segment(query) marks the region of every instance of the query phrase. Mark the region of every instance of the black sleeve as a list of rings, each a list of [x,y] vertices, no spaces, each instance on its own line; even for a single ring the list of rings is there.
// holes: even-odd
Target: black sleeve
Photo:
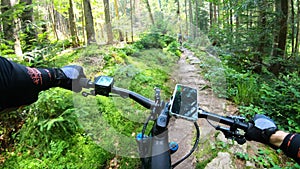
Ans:
[[[300,134],[290,134],[286,136],[283,142],[280,147],[281,150],[288,156],[292,158],[299,164],[300,164]]]
[[[55,87],[55,72],[54,74],[55,69],[43,69],[26,67],[24,66],[8,60],[0,56],[0,109],[12,108],[30,104],[34,102],[38,99],[38,95],[40,91],[46,90],[51,87]]]

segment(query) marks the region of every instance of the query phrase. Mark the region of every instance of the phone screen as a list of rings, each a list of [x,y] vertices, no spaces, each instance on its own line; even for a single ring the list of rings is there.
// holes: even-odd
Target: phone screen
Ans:
[[[198,119],[198,110],[197,93],[197,89],[182,85],[178,84],[177,84],[174,91],[173,96],[171,100],[171,105],[170,114],[173,115],[184,118],[185,119],[195,121]]]

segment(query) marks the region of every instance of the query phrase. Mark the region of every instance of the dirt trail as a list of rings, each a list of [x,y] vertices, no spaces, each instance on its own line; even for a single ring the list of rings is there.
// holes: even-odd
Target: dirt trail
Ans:
[[[200,75],[199,59],[193,55],[193,53],[186,49],[183,49],[183,53],[182,56],[178,62],[178,66],[175,70],[172,77],[174,78],[175,83],[179,83],[181,84],[190,86],[198,89],[198,98],[199,106],[205,110],[211,112],[224,115],[224,112],[232,112],[236,111],[235,107],[229,104],[224,99],[220,99],[214,95],[210,87],[209,87],[209,82],[204,80]],[[170,124],[170,129],[169,133],[170,141],[176,141],[179,145],[179,150],[172,155],[172,161],[173,163],[180,159],[190,151],[192,147],[193,143],[194,134],[195,132],[193,123],[180,119],[174,120],[174,117]],[[208,139],[210,140],[213,138],[216,131],[213,127],[211,127],[205,119],[199,119],[198,123],[200,127],[200,144],[198,145],[198,149],[204,149],[200,146]],[[196,158],[193,155],[176,167],[176,168],[181,169],[194,169],[196,164]]]

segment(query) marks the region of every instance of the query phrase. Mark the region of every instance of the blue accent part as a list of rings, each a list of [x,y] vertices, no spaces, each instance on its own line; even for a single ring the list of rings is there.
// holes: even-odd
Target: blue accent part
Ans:
[[[170,151],[173,153],[177,151],[179,147],[178,143],[174,142],[170,142],[169,145]]]
[[[137,142],[138,141],[142,140],[143,139],[141,138],[146,138],[148,137],[144,135],[144,137],[142,135],[142,133],[138,133],[136,137]]]

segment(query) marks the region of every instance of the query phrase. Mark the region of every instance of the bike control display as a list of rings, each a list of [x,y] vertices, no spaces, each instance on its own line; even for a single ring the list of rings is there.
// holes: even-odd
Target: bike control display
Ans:
[[[105,96],[109,96],[109,94],[111,91],[114,81],[112,77],[106,76],[100,76],[95,78],[95,93],[101,95]]]

